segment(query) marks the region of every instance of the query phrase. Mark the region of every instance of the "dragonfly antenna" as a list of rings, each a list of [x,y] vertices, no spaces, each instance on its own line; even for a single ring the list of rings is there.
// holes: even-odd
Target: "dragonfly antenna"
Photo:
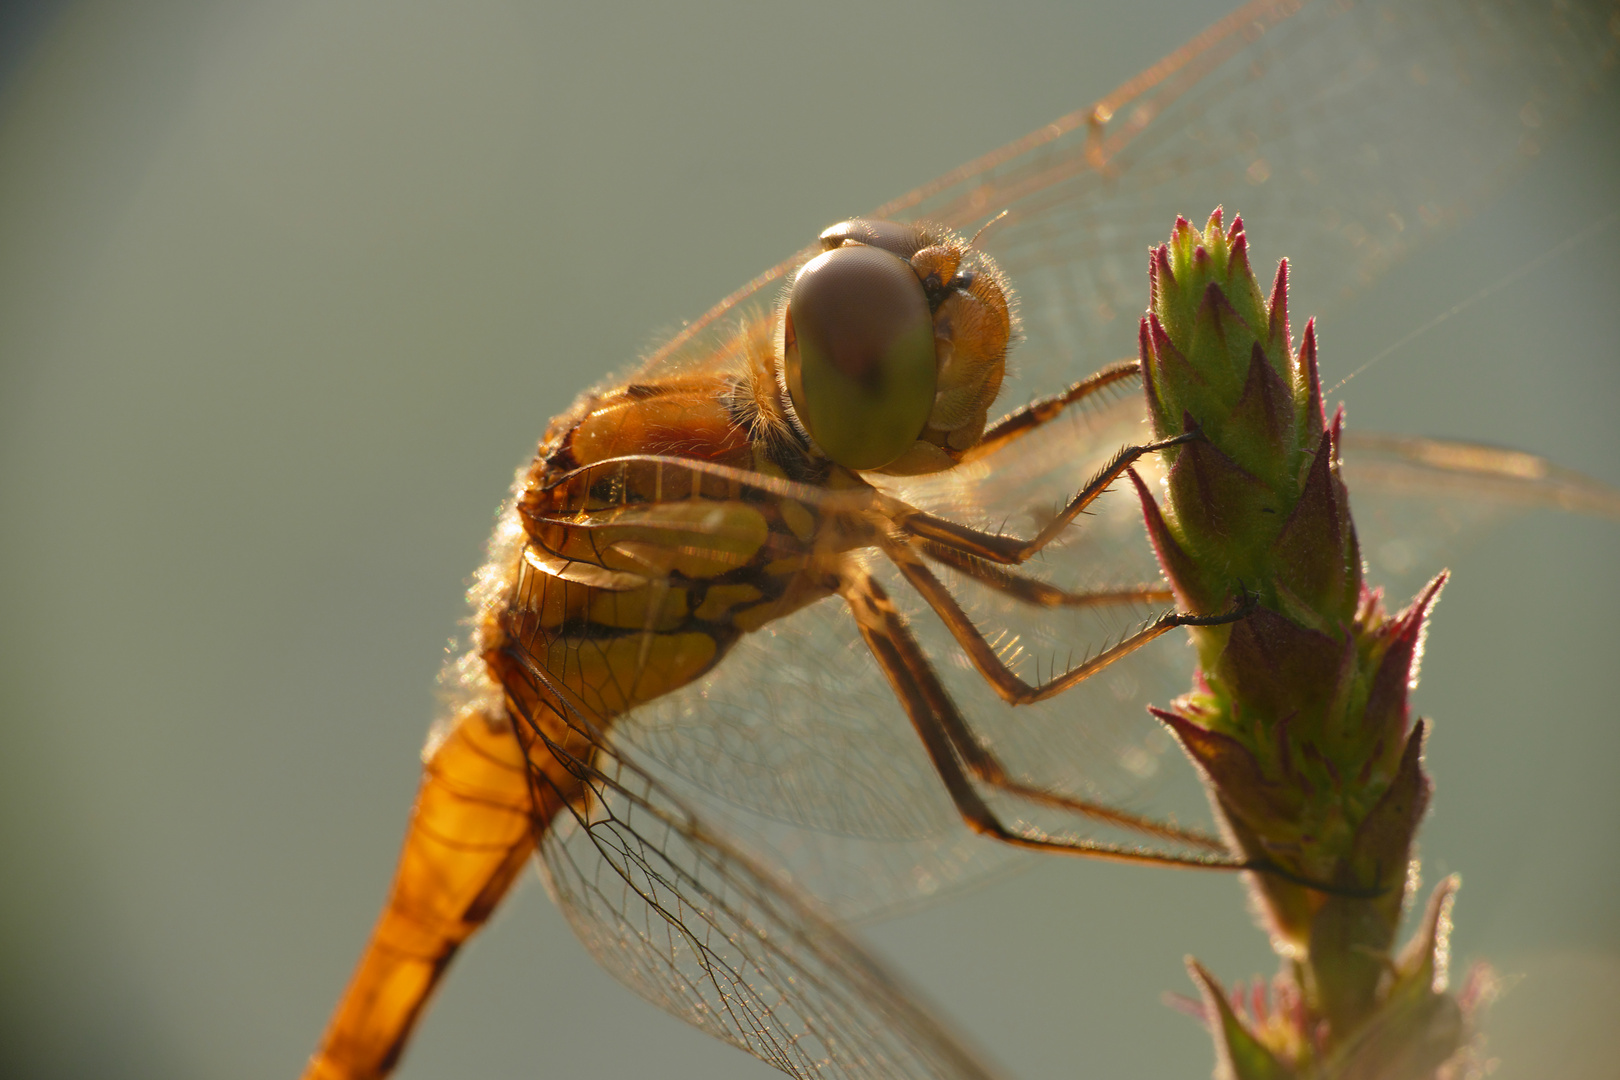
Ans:
[[[1323,394],[1324,398],[1336,393],[1350,381],[1419,337],[1475,304],[1515,282],[1554,258],[1585,242],[1596,238],[1620,221],[1620,212],[1613,212],[1599,220],[1595,228],[1579,230],[1536,258],[1525,263],[1505,276],[1470,295],[1403,336],[1351,372]]]
[[[971,248],[976,246],[977,242],[982,234],[993,226],[1009,216],[1011,210],[1007,209],[1003,210],[983,224],[968,242],[967,246]]]

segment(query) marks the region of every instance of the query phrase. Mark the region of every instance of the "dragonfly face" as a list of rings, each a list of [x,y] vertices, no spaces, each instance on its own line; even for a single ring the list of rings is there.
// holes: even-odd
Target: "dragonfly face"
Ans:
[[[683,332],[626,385],[587,399],[559,423],[516,493],[479,592],[479,637],[458,713],[430,746],[429,776],[378,958],[356,986],[386,988],[345,1008],[314,1076],[389,1067],[431,981],[496,902],[532,848],[538,845],[554,894],[603,962],[653,1000],[791,1072],[837,1075],[979,1075],[979,1067],[764,866],[690,810],[705,796],[791,829],[921,844],[914,866],[951,867],[961,827],[1026,842],[1044,834],[1006,827],[995,800],[1026,799],[1047,810],[1220,855],[1208,839],[1112,809],[1112,796],[1133,786],[1132,744],[1048,753],[1057,780],[1008,769],[967,718],[1018,705],[1037,718],[1019,727],[1107,741],[1108,717],[1079,707],[1038,713],[1112,658],[1120,608],[1164,602],[1152,572],[1087,549],[1130,531],[1103,519],[1090,537],[1066,527],[1107,484],[1086,479],[1133,434],[1127,367],[1074,383],[1129,295],[1109,260],[1158,236],[1131,227],[1215,178],[1180,163],[1187,131],[1256,109],[1256,93],[1280,94],[1298,68],[1356,70],[1334,16],[1313,12],[1284,48],[1264,49],[1238,32],[1258,20],[1289,36],[1284,11],[1257,7],[1154,80],[1038,138],[833,233],[836,249],[790,261]],[[1021,386],[1058,394],[986,428],[1012,319],[993,263],[963,274],[950,257],[912,265],[938,238],[903,256],[905,218],[965,229],[1005,207],[1010,219],[990,239],[1026,306]],[[797,269],[803,282],[865,250],[890,282],[899,263],[919,281],[923,304],[878,317],[876,357],[850,362],[817,293],[793,291],[781,313],[771,294]],[[1361,214],[1353,165],[1316,156],[1291,163],[1330,184],[1351,250],[1330,272],[1353,281],[1392,256],[1385,229],[1404,234],[1408,220],[1379,195],[1377,220]],[[1298,132],[1285,124],[1214,148],[1217,165],[1241,155],[1249,175],[1283,168]],[[923,887],[905,866],[844,907],[869,910]],[[1220,81],[1234,70],[1273,66],[1260,91]],[[1194,103],[1170,75],[1199,75],[1213,95]],[[1140,673],[1128,673],[1113,695],[1141,710]],[[840,397],[871,388],[845,427]],[[1051,549],[1041,575],[1008,569]],[[1081,835],[1068,847],[1124,851]]]
[[[901,474],[931,472],[953,466],[979,439],[1003,378],[1006,351],[1014,328],[1005,285],[992,261],[946,232],[923,226],[856,220],[830,227],[819,238],[825,250],[797,271],[781,315],[780,379],[790,399],[781,409],[827,458],[844,468]]]

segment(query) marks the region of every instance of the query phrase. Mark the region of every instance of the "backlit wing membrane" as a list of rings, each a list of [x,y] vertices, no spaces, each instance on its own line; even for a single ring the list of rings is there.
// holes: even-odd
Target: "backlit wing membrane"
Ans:
[[[1475,444],[1346,431],[1344,449],[1345,475],[1364,556],[1373,572],[1372,581],[1385,587],[1390,598],[1397,601],[1409,596],[1444,563],[1449,551],[1487,526],[1516,513],[1560,511],[1620,520],[1620,492],[1538,457],[1518,451]]]
[[[1007,869],[1019,853],[968,833],[889,688],[858,638],[843,603],[834,597],[749,635],[706,677],[620,718],[612,737],[660,770],[683,799],[772,857],[797,883],[847,917],[863,918],[894,911],[967,881]],[[954,696],[981,735],[1023,779],[1051,790],[1162,816],[1205,819],[1195,782],[1166,759],[1172,746],[1144,710],[1186,691],[1193,661],[1180,635],[1151,644],[1055,699],[1015,709],[996,699],[930,610],[913,600],[906,612]],[[1620,493],[1530,455],[1458,443],[1347,432],[1343,454],[1370,578],[1398,606],[1437,571],[1456,542],[1511,514],[1554,507],[1620,519]],[[949,472],[891,483],[890,491],[922,509],[943,513],[974,506],[966,520],[1027,534],[1123,443],[1139,439],[1143,422],[1135,380],[1110,399],[1079,409],[994,455]],[[1016,670],[1032,679],[1072,665],[1157,613],[1138,604],[1087,612],[1035,609],[956,574],[948,579],[964,606]],[[1135,498],[1127,491],[1112,491],[1028,572],[1044,580],[1081,589],[1158,581]],[[1002,803],[1007,820],[1094,839],[1130,839],[1083,819]],[[891,570],[881,578],[897,600],[913,595]]]
[[[1108,97],[874,211],[874,218],[933,221],[968,233],[1007,210],[981,241],[1018,289],[1026,340],[1012,354],[1002,400],[1012,402],[1054,390],[1111,361],[1134,355],[1135,318],[1143,310],[1146,251],[1162,241],[1177,213],[1198,220],[1222,203],[1254,225],[1267,251],[1305,261],[1292,309],[1320,314],[1427,238],[1467,218],[1567,118],[1615,61],[1610,5],[1480,2],[1372,3],[1262,0],[1242,8]],[[769,309],[788,274],[815,251],[809,247],[739,289],[649,357],[644,377],[724,361],[741,311]]]
[[[1133,354],[1145,249],[1162,241],[1166,221],[1180,213],[1199,222],[1218,204],[1241,213],[1272,258],[1286,254],[1302,262],[1292,310],[1321,314],[1332,301],[1364,285],[1410,248],[1468,217],[1572,111],[1615,52],[1606,4],[1442,3],[1333,3],[1301,5],[1289,2],[1249,5],[1210,31],[1195,51],[1174,56],[1092,109],[1058,121],[1049,140],[1001,163],[996,158],[894,205],[909,215],[942,218],[966,228],[1006,208],[1010,218],[989,230],[984,243],[1019,287],[1028,342],[1019,366],[1028,393],[1046,392],[1066,371]]]
[[[1370,280],[1413,245],[1468,216],[1575,107],[1615,50],[1600,5],[1294,3],[1251,3],[1109,97],[874,212],[873,218],[934,221],[968,232],[1005,211],[981,239],[1018,291],[1024,339],[1013,349],[1002,400],[1014,404],[1054,390],[1110,361],[1134,355],[1137,315],[1145,305],[1146,255],[1177,215],[1201,216],[1223,201],[1255,225],[1268,253],[1301,259],[1291,309],[1317,313]],[[1006,863],[1001,846],[968,837],[908,724],[837,600],[829,600],[749,637],[709,676],[620,720],[616,736],[668,771],[687,797],[778,854],[800,882],[850,916],[879,912]],[[994,696],[931,612],[874,555],[873,568],[903,607],[963,711],[1020,778],[1062,793],[1202,820],[1200,793],[1163,760],[1171,745],[1144,717],[1144,707],[1185,690],[1192,660],[1179,640],[1160,641],[1055,699],[1013,710]],[[1350,437],[1344,452],[1372,578],[1398,603],[1439,567],[1446,542],[1509,510],[1539,504],[1614,515],[1606,490],[1504,458],[1469,466],[1437,444]],[[889,484],[885,489],[920,508],[977,527],[1028,535],[1121,445],[1146,438],[1135,383],[1092,408],[1079,408],[1001,451],[948,472]],[[1139,604],[1080,610],[1033,609],[949,573],[957,597],[1004,658],[1028,681],[1071,667],[1159,613]],[[1159,581],[1133,499],[1116,490],[1026,572],[1074,591]],[[739,362],[728,346],[741,312],[764,310],[809,249],[746,285],[648,359],[645,377],[700,364]],[[1057,832],[1114,840],[1109,830],[1012,806],[1005,817]]]
[[[1012,849],[970,835],[840,599],[830,598],[744,637],[712,673],[617,720],[612,735],[641,759],[658,764],[682,796],[774,856],[800,884],[847,916],[870,916],[1005,865]],[[867,564],[901,606],[950,691],[983,736],[1021,777],[1084,798],[1127,807],[1157,785],[1168,741],[1145,719],[1144,702],[1168,699],[1187,684],[1187,658],[1179,640],[1160,642],[1055,699],[1014,710],[994,695],[940,623],[880,555],[873,554]],[[916,505],[970,521],[1027,534],[1142,425],[1135,395],[1126,391],[1105,408],[1080,408],[987,460],[938,477],[894,483],[890,491]],[[947,578],[968,611],[1014,669],[1030,680],[1068,668],[1163,610],[1137,604],[1076,611],[1031,608],[957,575]],[[1110,495],[1101,509],[1024,572],[1074,589],[1159,581],[1133,501]],[[1096,838],[1136,840],[1060,817],[1038,821],[1042,828]],[[1008,821],[1030,819],[1030,807],[1010,806]]]
[[[539,851],[548,889],[581,940],[605,968],[664,1010],[794,1076],[849,1080],[889,1080],[893,1078],[983,1080],[992,1074],[915,1002],[915,995],[756,860],[710,830],[659,782],[609,747],[596,727],[576,714],[570,725],[588,736],[595,748],[588,763],[553,743],[550,748],[589,788],[589,801],[546,831]]]

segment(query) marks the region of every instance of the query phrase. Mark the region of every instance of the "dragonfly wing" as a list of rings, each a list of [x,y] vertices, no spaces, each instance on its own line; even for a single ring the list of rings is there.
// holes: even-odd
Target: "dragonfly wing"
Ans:
[[[743,637],[721,664],[702,678],[621,718],[613,733],[686,801],[772,857],[774,864],[847,918],[869,917],[922,902],[957,885],[1008,870],[1016,855],[967,831],[841,601],[833,597]],[[867,564],[899,606],[981,741],[995,751],[1016,778],[1051,791],[1173,820],[1204,822],[1203,799],[1188,770],[1173,768],[1172,744],[1144,707],[1168,702],[1189,687],[1195,660],[1179,634],[1154,643],[1056,698],[1013,708],[997,697],[935,615],[886,562],[874,553]],[[1479,446],[1348,432],[1345,465],[1371,576],[1400,600],[1440,568],[1447,552],[1507,512],[1553,506],[1620,517],[1620,493],[1531,456]],[[1120,446],[1145,437],[1143,412],[1134,381],[1077,407],[997,452],[945,473],[887,482],[886,490],[918,507],[974,526],[1028,535]],[[1142,604],[1071,610],[1033,607],[941,567],[958,601],[1010,667],[1031,683],[1074,666],[1157,613]],[[1024,572],[1035,578],[1075,591],[1159,582],[1136,500],[1128,490],[1115,489]],[[1118,841],[1134,839],[985,792],[1005,821],[1057,833]],[[1150,484],[1160,482],[1156,459],[1140,465]]]
[[[1293,310],[1322,314],[1334,300],[1358,290],[1413,247],[1452,226],[1483,204],[1602,81],[1614,79],[1608,5],[1588,2],[1560,6],[1420,0],[1359,4],[1281,1],[1248,5],[1089,110],[1081,110],[882,209],[879,216],[933,219],[966,231],[1007,210],[981,241],[1019,290],[1026,342],[1016,351],[1012,394],[1046,392],[1107,362],[1133,355],[1137,315],[1146,307],[1146,249],[1162,242],[1178,213],[1199,221],[1219,204],[1243,215],[1269,259],[1286,255],[1301,262]]]
[[[844,918],[862,919],[890,912],[1006,867],[1017,853],[967,831],[900,706],[858,634],[841,599],[829,598],[745,636],[716,668],[701,679],[634,711],[616,724],[613,737],[654,768],[669,788],[755,849],[771,852],[773,865]]]
[[[1563,511],[1620,521],[1620,490],[1525,452],[1477,444],[1346,430],[1341,452],[1361,549],[1374,582],[1385,587],[1392,602],[1398,605],[1444,566],[1452,550],[1481,535],[1491,525],[1521,513]]]
[[[989,1070],[920,1006],[911,992],[859,945],[777,877],[693,814],[674,793],[632,762],[624,750],[598,743],[592,762],[570,761],[567,766],[587,778],[589,802],[565,815],[541,839],[540,855],[546,886],[582,941],[604,967],[642,996],[674,1015],[795,1077],[858,1080],[989,1077]]]
[[[1327,300],[1356,290],[1416,243],[1454,223],[1489,195],[1602,77],[1606,13],[1591,2],[1535,10],[1520,5],[1404,1],[1375,5],[1253,3],[1110,96],[877,211],[879,217],[934,220],[965,231],[1009,211],[980,241],[1008,273],[1021,301],[1024,340],[1012,351],[1004,401],[1051,392],[1106,362],[1135,354],[1136,313],[1146,305],[1145,256],[1178,214],[1202,214],[1223,201],[1254,224],[1268,252],[1302,259],[1293,308],[1320,312]],[[728,816],[847,914],[875,911],[1003,864],[964,833],[903,716],[834,599],[749,635],[712,674],[623,718],[614,734],[709,813]],[[1182,642],[1166,638],[1044,704],[1014,710],[995,697],[933,613],[877,559],[871,568],[901,607],[978,734],[1021,779],[1061,793],[1203,821],[1202,798],[1184,770],[1166,769],[1172,745],[1142,709],[1185,690],[1194,661]],[[1076,409],[1001,452],[941,475],[894,483],[891,490],[919,507],[979,527],[1027,535],[1119,445],[1147,438],[1137,402],[1123,395],[1105,409]],[[1025,681],[1038,681],[1077,663],[1156,613],[1139,607],[1034,610],[947,570],[942,573],[977,626]],[[1071,591],[1158,581],[1133,499],[1115,490],[1028,571]],[[741,343],[763,341],[763,319],[807,249],[754,279],[651,355],[642,378],[749,360]],[[1006,819],[1064,831],[1023,807],[1005,806]],[[1426,536],[1442,523],[1406,519],[1393,528]],[[1368,533],[1375,529],[1371,495],[1357,495]],[[907,866],[901,875],[868,872],[877,864]]]
[[[1006,869],[1014,852],[968,831],[884,676],[864,645],[842,600],[833,597],[746,634],[710,673],[619,718],[612,735],[708,818],[721,819],[844,917],[865,917],[903,907],[958,884]],[[1015,777],[1057,793],[1135,810],[1166,806],[1200,822],[1206,815],[1190,777],[1178,799],[1165,790],[1171,744],[1143,707],[1184,690],[1191,672],[1191,653],[1176,639],[1156,643],[1055,699],[1015,708],[997,697],[940,620],[880,554],[867,553],[866,565],[904,612],[916,637],[982,742],[992,747]],[[1128,390],[1077,408],[1002,452],[944,474],[887,483],[890,494],[968,524],[1029,534],[1125,441],[1142,434],[1141,406]],[[1030,682],[1052,676],[1120,639],[1163,607],[1119,604],[1072,610],[1033,607],[942,566],[937,570],[1007,665]],[[1160,583],[1134,500],[1117,491],[1024,572],[1032,577],[1075,590]],[[1064,814],[1052,815],[986,791],[1004,821],[1059,833],[1132,842]]]
[[[1109,362],[1133,355],[1136,316],[1146,305],[1146,250],[1163,241],[1177,214],[1198,217],[1223,204],[1252,223],[1269,257],[1290,256],[1307,267],[1295,283],[1294,310],[1323,314],[1426,239],[1443,232],[1479,208],[1614,71],[1608,6],[1587,0],[1553,6],[1432,0],[1347,4],[1327,0],[1256,0],[1106,97],[875,210],[871,217],[934,221],[966,232],[1007,211],[981,239],[1017,289],[1025,339],[1012,353],[1003,401],[1048,393]],[[641,379],[742,362],[737,327],[771,311],[790,273],[818,250],[812,244],[752,279],[649,355]]]
[[[945,682],[981,738],[1020,781],[1054,792],[1181,824],[1207,823],[1206,803],[1191,772],[1181,767],[1170,739],[1145,708],[1186,692],[1195,660],[1182,634],[1171,634],[1115,662],[1064,693],[1034,704],[1011,707],[996,694],[937,618],[906,585],[878,575],[908,617]],[[985,531],[1030,537],[1124,446],[1150,439],[1138,384],[1133,380],[1073,407],[1002,449],[944,473],[895,481],[888,489],[916,507]],[[1029,685],[1059,676],[1119,641],[1168,609],[1171,602],[1039,607],[943,568],[939,572],[977,628],[995,648],[1002,662]],[[1074,594],[1106,592],[1137,586],[1165,587],[1146,537],[1139,505],[1127,485],[1116,485],[1019,573]],[[1019,803],[996,802],[1004,819],[1059,834],[1130,844],[1143,838],[1113,832],[1071,815],[1053,816]]]
[[[934,836],[955,818],[950,803],[840,599],[829,598],[744,636],[717,667],[699,680],[637,710],[618,725],[620,739],[705,790],[753,811],[835,835],[884,841],[910,841]]]
[[[1343,441],[1344,466],[1360,481],[1414,498],[1438,496],[1472,500],[1501,511],[1555,509],[1601,518],[1620,519],[1620,490],[1532,454],[1507,448],[1469,442],[1346,430]]]

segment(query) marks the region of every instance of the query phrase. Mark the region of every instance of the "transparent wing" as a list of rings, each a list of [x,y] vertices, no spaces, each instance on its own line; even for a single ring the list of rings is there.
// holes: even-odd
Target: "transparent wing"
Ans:
[[[1487,527],[1519,513],[1563,511],[1620,521],[1620,491],[1529,453],[1477,444],[1347,431],[1343,449],[1344,471],[1361,546],[1373,583],[1384,587],[1391,603],[1399,605],[1440,569],[1458,546],[1483,534]]]
[[[1024,337],[1012,353],[1003,399],[1013,403],[1056,390],[1105,363],[1133,355],[1136,318],[1145,301],[1145,256],[1177,215],[1202,216],[1219,203],[1244,214],[1271,253],[1303,260],[1292,309],[1320,313],[1417,244],[1476,209],[1609,72],[1608,6],[1581,2],[1557,6],[1410,0],[1374,5],[1279,0],[1250,4],[1108,97],[876,211],[874,217],[934,220],[966,232],[1007,210],[979,241],[1007,270],[1021,303]],[[966,834],[910,729],[836,599],[827,601],[746,638],[711,675],[624,718],[615,734],[708,814],[725,818],[799,881],[848,914],[869,914],[1006,865],[1007,854]],[[1012,710],[992,694],[933,614],[876,558],[871,567],[902,607],[963,711],[1019,778],[1057,792],[1202,821],[1202,799],[1184,770],[1166,768],[1170,744],[1142,709],[1185,690],[1193,661],[1180,639],[1165,638],[1051,702]],[[1513,479],[1507,470],[1438,464],[1431,453],[1361,439],[1345,446],[1358,520],[1373,576],[1397,601],[1440,565],[1443,547],[1498,512],[1576,498],[1551,477]],[[1140,409],[1130,394],[1076,410],[1000,452],[948,473],[889,484],[889,490],[922,508],[975,526],[1027,535],[1120,445],[1145,438]],[[1029,682],[1076,664],[1156,613],[1136,606],[1032,610],[947,570],[941,572],[1004,661]],[[1069,591],[1157,581],[1133,499],[1114,491],[1028,572]],[[759,275],[649,358],[647,377],[739,360],[737,327],[772,305],[783,281],[808,250]],[[997,804],[1006,821],[1106,838],[1081,822],[1056,823],[1025,807]],[[1588,512],[1603,501],[1586,488]]]
[[[1010,394],[1042,393],[1106,362],[1133,355],[1147,248],[1160,243],[1177,213],[1200,223],[1217,204],[1242,215],[1273,258],[1287,254],[1309,268],[1296,284],[1294,310],[1320,314],[1413,248],[1479,208],[1580,104],[1598,78],[1613,78],[1609,3],[1553,5],[1463,0],[1414,0],[1358,4],[1281,2],[1249,4],[1090,109],[1078,112],[879,211],[879,215],[924,217],[969,230],[1005,208],[1009,216],[986,232],[984,243],[1020,291],[1026,340],[1016,354],[1020,379]]]
[[[1610,4],[1589,0],[1552,5],[1470,0],[1407,0],[1360,4],[1326,0],[1262,0],[1246,5],[1108,96],[874,211],[872,217],[936,222],[969,232],[1004,210],[1008,215],[985,233],[981,245],[997,258],[1019,292],[1026,339],[1015,351],[1004,401],[1045,393],[1134,350],[1135,315],[1143,308],[1146,250],[1162,241],[1177,214],[1200,220],[1219,204],[1244,215],[1270,251],[1310,261],[1293,308],[1321,314],[1424,240],[1457,223],[1481,206],[1614,69]],[[741,313],[768,310],[790,270],[814,252],[808,247],[752,280],[683,330],[648,359],[649,374],[710,364],[726,354]]]
[[[849,918],[885,913],[1016,865],[1017,852],[969,833],[840,600],[831,598],[746,636],[708,676],[619,718],[613,736],[660,770],[670,788],[764,852],[798,884]],[[931,610],[874,554],[868,564],[904,609],[926,651],[983,742],[992,747],[1018,779],[1051,791],[1169,820],[1207,821],[1196,784],[1144,706],[1171,700],[1189,686],[1194,658],[1179,634],[1155,642],[1057,698],[1016,709],[996,697]],[[1526,453],[1432,440],[1359,434],[1346,436],[1345,466],[1370,579],[1398,606],[1441,567],[1455,545],[1510,513],[1554,507],[1620,519],[1620,493]],[[1120,445],[1140,438],[1146,425],[1134,380],[1115,394],[1071,411],[994,455],[947,473],[891,483],[888,490],[922,509],[984,527],[1030,533]],[[1134,605],[1075,611],[1035,608],[965,577],[943,571],[962,605],[1015,671],[1031,682],[1066,669],[1117,640],[1157,611]],[[1026,571],[1033,577],[1074,591],[1159,582],[1133,494],[1117,488]],[[991,798],[1006,822],[1100,840],[1133,840],[1116,830],[1004,798]],[[1156,462],[1141,470],[1157,484]]]
[[[722,820],[842,915],[861,918],[911,903],[1008,866],[1013,850],[969,832],[841,600],[835,596],[747,635],[706,675],[617,719],[612,734],[709,818]],[[1145,713],[1145,702],[1166,700],[1186,686],[1191,655],[1178,639],[1158,642],[1055,699],[1014,709],[995,695],[940,621],[881,555],[870,553],[865,562],[902,609],[945,684],[979,734],[1018,778],[1062,794],[1132,810],[1205,817],[1192,784],[1175,801],[1164,788],[1169,741]],[[1077,408],[1005,451],[948,473],[887,486],[915,506],[974,524],[1029,533],[1126,441],[1143,431],[1138,396],[1125,391]],[[1069,611],[1032,607],[940,567],[963,606],[1013,669],[1030,682],[1066,670],[1135,629],[1162,609],[1132,603]],[[1134,501],[1112,494],[1025,574],[1064,588],[1081,590],[1160,583]],[[990,794],[1004,821],[1093,840],[1141,840]]]
[[[587,761],[528,727],[587,788],[585,805],[574,804],[549,823],[540,842],[540,859],[549,891],[582,941],[605,968],[655,1005],[792,1076],[828,1080],[888,1080],[892,1078],[989,1078],[989,1069],[917,1004],[912,993],[855,942],[769,871],[696,817],[672,792],[603,739],[601,731],[576,714],[569,724],[591,749]]]
[[[910,841],[934,837],[955,815],[893,695],[859,637],[844,603],[831,597],[745,636],[712,672],[691,685],[638,709],[615,727],[628,744],[710,793],[756,813],[837,836],[883,841]]]
[[[709,675],[616,721],[612,737],[658,767],[667,786],[756,850],[766,851],[788,879],[845,918],[865,918],[902,908],[1007,866],[1014,852],[967,831],[902,710],[860,638],[841,599],[829,598],[744,637]]]

